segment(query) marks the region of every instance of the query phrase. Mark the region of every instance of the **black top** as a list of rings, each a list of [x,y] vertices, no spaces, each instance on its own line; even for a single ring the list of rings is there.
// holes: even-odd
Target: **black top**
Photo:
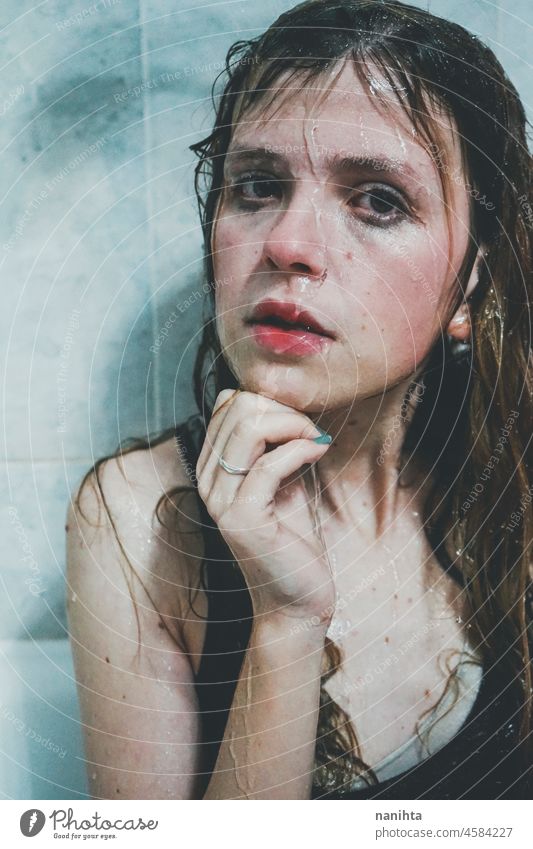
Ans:
[[[311,799],[387,799],[394,800],[437,799],[531,799],[531,765],[526,769],[520,748],[517,744],[522,691],[511,680],[503,660],[496,665],[484,670],[477,696],[468,716],[457,734],[438,751],[407,771],[372,786],[354,791],[335,790],[327,792],[319,787],[313,787]],[[204,756],[204,788],[208,783],[217,757],[250,634],[252,619],[252,606],[246,584],[214,522],[199,497],[205,548],[205,574],[207,581],[208,617],[204,647],[195,684],[202,718]],[[190,470],[194,471],[205,435],[205,423],[198,413],[176,428],[176,438],[182,457]]]

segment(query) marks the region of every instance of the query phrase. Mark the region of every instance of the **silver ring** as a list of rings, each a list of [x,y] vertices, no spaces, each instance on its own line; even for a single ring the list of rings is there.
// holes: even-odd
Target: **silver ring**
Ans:
[[[231,474],[238,475],[243,475],[249,473],[250,469],[241,468],[232,466],[226,462],[221,455],[218,460],[219,465],[227,472]]]

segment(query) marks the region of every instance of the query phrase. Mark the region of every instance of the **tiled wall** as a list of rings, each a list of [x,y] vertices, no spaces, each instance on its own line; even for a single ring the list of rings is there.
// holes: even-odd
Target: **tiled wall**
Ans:
[[[64,615],[64,517],[69,491],[92,460],[115,447],[120,438],[157,431],[193,409],[190,373],[201,311],[200,233],[192,187],[193,156],[187,147],[209,130],[211,84],[230,42],[255,35],[291,4],[277,0],[222,0],[194,4],[187,0],[49,0],[45,4],[2,0],[0,15],[0,52],[2,59],[0,110],[1,187],[0,250],[2,298],[0,326],[3,372],[3,456],[1,534],[2,614],[0,618],[0,796],[24,798],[75,798],[85,792],[78,725]],[[530,109],[533,10],[530,0],[442,0],[430,3],[429,9],[464,24],[494,47]],[[188,305],[155,354],[151,351],[175,306]]]

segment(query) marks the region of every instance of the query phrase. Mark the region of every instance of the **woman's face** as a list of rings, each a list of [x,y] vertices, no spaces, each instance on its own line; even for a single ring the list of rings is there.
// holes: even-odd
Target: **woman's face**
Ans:
[[[387,111],[364,90],[348,62],[331,75],[324,75],[274,106],[250,111],[236,126],[225,162],[225,188],[219,206],[212,244],[216,286],[216,320],[223,351],[242,389],[262,394],[306,412],[340,408],[379,394],[413,375],[448,322],[450,301],[456,290],[456,277],[467,248],[469,212],[466,188],[452,181],[449,223],[437,166],[424,148],[391,92]],[[306,309],[330,336],[283,330],[268,323],[250,323],[254,309],[265,299],[297,305],[293,321],[299,309]],[[460,157],[451,126],[440,116],[450,172],[460,169]]]

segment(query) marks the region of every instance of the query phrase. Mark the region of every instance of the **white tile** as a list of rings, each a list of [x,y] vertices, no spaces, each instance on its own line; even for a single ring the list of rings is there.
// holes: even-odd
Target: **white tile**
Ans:
[[[0,738],[2,742],[0,753],[0,793],[4,798],[25,799],[82,799],[88,796],[79,713],[70,647],[67,640],[38,641],[34,642],[13,640],[0,642]]]
[[[533,21],[533,5],[530,0],[517,0],[511,3],[502,3],[499,14],[498,45],[494,48],[507,73],[517,89],[526,109],[529,121],[533,123],[533,98],[531,94],[532,67]]]
[[[54,3],[51,8],[32,11],[3,32],[9,67],[8,90],[20,83],[25,89],[0,126],[0,143],[4,151],[2,173],[3,215],[0,227],[0,256],[2,279],[9,281],[0,318],[1,357],[6,362],[7,456],[11,458],[56,459],[100,454],[115,447],[120,436],[140,435],[156,427],[148,351],[153,323],[150,297],[149,236],[142,98],[118,105],[113,94],[138,82],[142,74],[137,4],[120,3],[99,8],[81,21],[69,20],[78,13],[69,2]],[[39,45],[33,50],[23,51],[31,42]],[[72,315],[79,326],[72,330]]]
[[[65,560],[65,516],[70,493],[86,470],[86,466],[75,464],[63,468],[60,463],[48,464],[11,463],[1,465],[1,489],[0,533],[2,540],[2,553],[0,561],[0,579],[2,583],[2,614],[0,618],[0,639],[64,638],[66,633],[64,568]]]
[[[481,37],[493,37],[497,27],[498,12],[497,3],[489,2],[485,0],[470,0],[467,4],[459,0],[429,0],[427,7],[431,13],[455,22],[461,25],[471,32]],[[411,5],[423,5],[417,3]]]

